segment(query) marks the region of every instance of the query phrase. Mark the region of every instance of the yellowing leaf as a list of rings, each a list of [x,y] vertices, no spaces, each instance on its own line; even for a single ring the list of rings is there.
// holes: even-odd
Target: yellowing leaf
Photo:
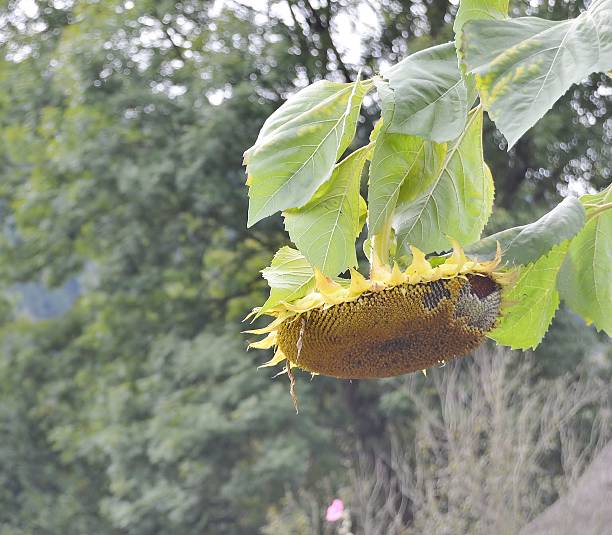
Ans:
[[[593,72],[606,71],[612,68],[612,0],[595,0],[588,9],[575,19],[564,21],[554,21],[528,17],[505,20],[471,20],[463,26],[462,56],[468,71],[475,74],[477,86],[483,105],[507,140],[509,148],[550,109],[554,102],[566,92],[572,84],[577,83]]]

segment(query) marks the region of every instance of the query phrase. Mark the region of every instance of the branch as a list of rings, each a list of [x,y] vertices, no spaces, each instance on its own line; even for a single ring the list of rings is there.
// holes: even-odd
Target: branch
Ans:
[[[307,2],[313,23],[318,32],[326,42],[326,54],[331,50],[335,57],[339,68],[343,74],[347,82],[351,82],[351,73],[342,60],[341,56],[335,44],[334,43],[330,32],[331,12],[329,1],[328,2],[326,10],[326,22],[323,22],[319,14],[318,10],[313,7],[309,0]]]
[[[164,23],[160,20],[164,33],[170,42],[178,58],[186,64],[186,60],[183,54],[183,50],[180,46],[175,43],[169,30],[171,28],[174,30],[171,26]]]
[[[162,16],[156,8],[154,14],[161,27],[162,30],[167,38],[170,42],[175,53],[178,59],[186,63],[182,48],[174,42],[173,38],[169,30],[172,29],[173,31],[177,31],[169,24],[163,22],[163,14]]]
[[[297,37],[298,43],[300,47],[302,54],[308,56],[309,52],[309,47],[302,28],[297,19],[293,10],[295,6],[291,1],[287,0],[287,2],[291,16],[294,26],[294,31]],[[312,82],[308,67],[308,62],[304,61],[305,65],[306,73],[307,80],[309,84]]]
[[[344,63],[334,43],[330,32],[328,36],[330,47],[334,54],[336,58],[338,64],[340,68],[345,77],[347,82],[350,82],[352,77],[350,72],[347,67]]]
[[[602,213],[608,210],[612,209],[612,202],[599,205],[593,204],[586,204],[585,207],[590,207],[595,209],[589,213],[587,217],[587,222],[594,218],[598,216]]]
[[[331,33],[331,21],[332,15],[331,8],[331,4],[330,0],[327,0],[326,9],[326,15],[327,19],[329,44],[336,57],[339,66],[345,77],[347,82],[350,82],[352,77],[350,71],[344,63],[338,50],[333,40]]]

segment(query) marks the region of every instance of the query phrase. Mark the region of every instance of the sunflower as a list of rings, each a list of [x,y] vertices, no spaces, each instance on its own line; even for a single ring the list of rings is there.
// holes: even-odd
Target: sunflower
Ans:
[[[296,302],[284,302],[264,312],[275,319],[266,327],[245,332],[266,335],[262,340],[250,344],[249,348],[276,349],[273,358],[261,367],[283,365],[293,382],[292,369],[296,367],[311,373],[346,379],[381,378],[399,375],[438,366],[453,358],[463,356],[479,346],[497,323],[502,305],[502,287],[513,279],[513,272],[497,270],[502,259],[499,244],[495,258],[487,263],[468,259],[460,245],[453,240],[453,253],[442,263],[433,267],[419,248],[411,247],[412,263],[402,272],[397,265],[373,267],[369,280],[355,270],[350,271],[350,281],[336,282],[315,269],[315,288]]]

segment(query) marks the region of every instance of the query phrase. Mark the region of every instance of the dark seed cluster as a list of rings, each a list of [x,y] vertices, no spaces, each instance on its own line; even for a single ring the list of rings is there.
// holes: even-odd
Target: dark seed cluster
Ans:
[[[404,284],[377,292],[365,293],[356,300],[335,305],[325,309],[314,309],[282,324],[278,333],[278,345],[287,358],[305,370],[339,378],[376,378],[393,376],[428,368],[470,352],[484,341],[485,335],[496,323],[501,301],[501,288],[490,277],[478,275],[469,276],[412,285]]]

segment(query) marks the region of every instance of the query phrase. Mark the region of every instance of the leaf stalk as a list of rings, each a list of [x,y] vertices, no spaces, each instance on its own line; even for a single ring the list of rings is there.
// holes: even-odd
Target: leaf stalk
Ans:
[[[585,204],[585,207],[592,208],[594,209],[588,213],[586,220],[589,221],[600,215],[606,211],[612,209],[612,202],[601,204]]]

